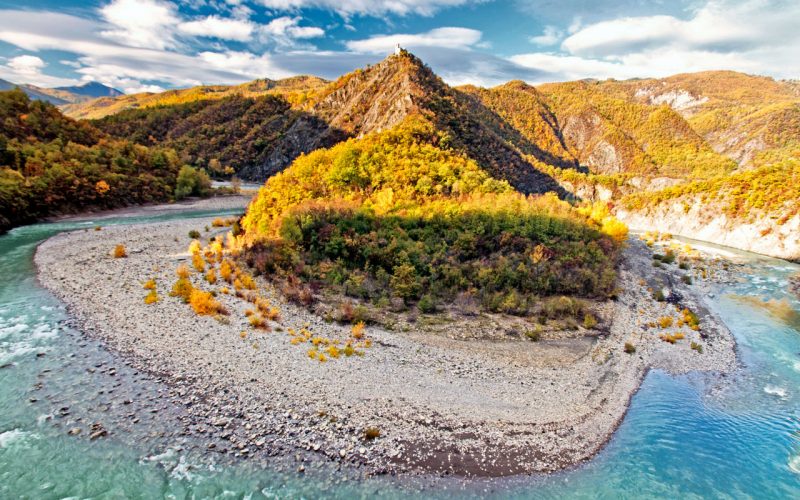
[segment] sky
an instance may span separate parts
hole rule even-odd
[[[800,76],[800,0],[83,0],[0,0],[0,79],[48,87],[72,85],[96,81],[129,93],[161,90],[207,84],[235,84],[259,78],[277,79],[300,74],[310,74],[330,79],[383,59],[399,43],[422,59],[448,83],[494,86],[516,78],[535,83],[591,78],[604,79],[663,77],[678,73],[722,69],[793,79]]]

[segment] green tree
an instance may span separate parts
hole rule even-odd
[[[175,199],[182,199],[188,196],[205,196],[210,192],[211,186],[211,181],[209,177],[204,171],[196,169],[187,165],[183,165],[178,173],[175,191]]]

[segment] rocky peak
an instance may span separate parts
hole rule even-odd
[[[419,112],[432,93],[441,93],[447,89],[446,85],[428,68],[418,58],[404,51],[399,54],[391,55],[376,65],[354,71],[340,78],[331,84],[311,104],[311,111],[324,119],[332,126],[354,135],[360,135],[389,128],[397,124],[410,115]]]

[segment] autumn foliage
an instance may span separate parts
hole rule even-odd
[[[190,294],[189,299],[189,304],[197,315],[208,315],[227,314],[227,312],[220,302],[215,299],[210,292],[203,291],[198,289],[193,289]]]

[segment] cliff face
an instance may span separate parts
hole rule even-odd
[[[615,215],[633,229],[665,232],[690,238],[793,261],[800,262],[800,214],[795,215],[782,224],[769,217],[757,217],[751,222],[733,220],[716,207],[707,205],[698,201],[687,210],[683,202],[676,202],[662,205],[646,212],[631,212],[620,208]]]

